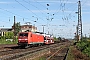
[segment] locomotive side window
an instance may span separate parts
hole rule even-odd
[[[32,38],[32,33],[31,36]]]
[[[46,40],[46,37],[44,37],[44,40]]]
[[[28,33],[20,33],[19,36],[24,36],[28,37]]]

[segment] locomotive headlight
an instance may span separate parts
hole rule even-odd
[[[19,40],[21,40],[20,38]]]
[[[24,39],[27,40],[29,39]]]
[[[49,40],[45,41],[48,42],[48,41]]]
[[[44,40],[45,42],[47,41],[45,40]]]

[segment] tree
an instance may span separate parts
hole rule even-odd
[[[15,23],[15,35],[16,37],[19,32],[20,32],[21,28],[20,22],[16,22],[18,23]],[[13,26],[14,28],[14,25]]]
[[[57,38],[55,37],[53,37],[56,42]]]
[[[61,37],[56,38],[61,41],[62,40]]]

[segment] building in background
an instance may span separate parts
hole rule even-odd
[[[20,32],[30,31],[35,32],[37,31],[37,27],[36,27],[32,25],[21,25],[20,27],[21,31]],[[14,26],[12,26],[12,31],[14,31]]]
[[[1,28],[0,31],[0,36],[5,36],[6,31],[7,32],[11,32],[12,30],[12,28]]]
[[[21,27],[21,31],[20,32],[30,31],[35,32],[37,31],[37,27],[30,25],[22,25]],[[0,28],[0,36],[5,36],[6,31],[7,32],[11,32],[12,31],[13,32],[14,31],[14,27],[12,25],[12,28]]]
[[[28,31],[36,32],[37,31],[37,27],[30,25],[22,25],[21,28],[21,32]]]

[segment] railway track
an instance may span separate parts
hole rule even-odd
[[[18,60],[23,58],[24,57],[25,59],[25,56],[34,54],[34,53],[42,51],[44,52],[45,51],[49,51],[50,49],[55,48],[61,45],[64,45],[66,43],[60,43],[56,44],[48,45],[36,47],[25,49],[15,49],[3,51],[0,51],[0,60],[8,60],[15,59],[13,60],[17,59],[18,59]],[[49,53],[50,52],[48,52],[48,53]]]
[[[51,46],[49,47],[48,52],[46,51],[43,52],[43,54],[42,53],[39,53],[39,54],[38,53],[35,53],[35,54],[38,54],[38,55],[36,55],[31,57],[30,56],[28,58],[27,57],[25,58],[25,57],[20,60],[40,60],[40,57],[39,54],[41,55],[45,55],[45,56],[41,56],[41,59],[42,57],[45,57],[44,60],[53,60],[53,58],[52,57],[54,57],[54,60],[58,59],[58,57],[61,58],[59,60],[61,60],[61,59],[64,60],[64,59],[67,59],[65,58],[67,56],[67,52],[69,51],[67,49],[66,47],[68,47],[70,44],[66,44],[66,43],[60,44],[61,45],[57,44],[57,45],[51,47]],[[58,57],[54,57],[57,53],[60,53],[62,55],[60,51],[63,51],[64,49],[63,47],[65,47],[66,49],[65,49],[67,52],[63,52],[64,55],[63,55],[63,59],[62,56],[61,57],[59,56]],[[52,52],[52,51],[54,51]],[[59,51],[57,52],[57,51]],[[54,55],[54,54],[56,54]],[[61,49],[61,50],[60,49]],[[63,50],[62,49],[63,49]],[[32,57],[33,57],[33,58]],[[41,60],[42,60],[42,59]]]
[[[1,45],[0,43],[0,52],[2,52],[15,49],[19,47],[18,46],[13,44],[3,44]]]
[[[68,47],[63,47],[65,48],[62,48],[58,50],[55,52],[55,49],[52,53],[51,55],[50,53],[50,56],[45,59],[48,60],[66,60],[66,59],[69,49]],[[54,52],[55,53],[53,53],[53,52]]]

